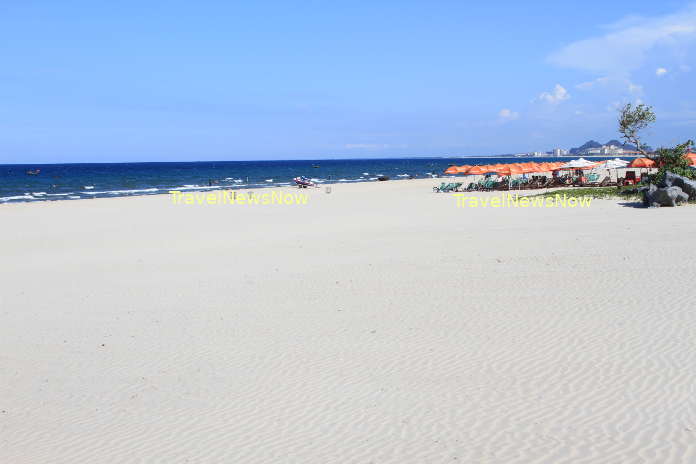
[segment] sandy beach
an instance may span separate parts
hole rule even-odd
[[[332,190],[280,188],[272,191],[308,194],[306,205],[174,204],[168,195],[2,205],[0,211],[3,273],[0,297],[0,461],[14,464],[61,463],[446,463],[683,463],[696,461],[696,317],[694,302],[696,208],[639,209],[626,200],[594,200],[589,208],[459,208],[453,195],[432,193],[436,179],[332,185]],[[472,193],[485,198],[498,193]]]

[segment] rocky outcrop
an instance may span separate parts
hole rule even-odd
[[[696,200],[696,181],[687,178],[673,173],[668,171],[665,176],[664,183],[665,187],[670,187],[674,186],[679,187],[682,191],[688,195],[689,199],[693,201]]]
[[[659,188],[653,184],[638,190],[643,193],[643,205],[647,207],[674,206],[689,200],[689,195],[684,192],[679,186],[672,186]]]

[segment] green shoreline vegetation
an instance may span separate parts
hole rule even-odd
[[[561,193],[567,195],[568,198],[572,197],[575,198],[589,197],[597,199],[627,199],[638,200],[642,197],[635,187],[621,187],[612,186],[608,187],[591,187],[567,188],[556,190],[552,190],[538,194],[530,195],[530,197],[537,197],[552,198]]]

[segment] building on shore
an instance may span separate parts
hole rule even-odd
[[[632,156],[637,154],[637,151],[630,150],[614,145],[605,145],[595,148],[588,148],[583,150],[578,154],[586,156]]]

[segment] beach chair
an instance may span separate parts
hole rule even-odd
[[[457,184],[451,183],[444,183],[444,182],[438,187],[433,187],[434,192],[438,192],[442,193],[451,191],[454,187]]]
[[[445,188],[446,184],[446,183],[443,182],[438,188],[438,186],[434,186],[433,189],[434,192],[438,193],[440,192]]]
[[[587,186],[597,186],[600,177],[599,174],[594,173],[590,173],[586,178],[585,182],[583,184]]]

